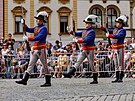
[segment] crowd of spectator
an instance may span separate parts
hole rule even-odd
[[[22,78],[23,73],[27,68],[29,61],[30,57],[33,52],[32,50],[30,51],[27,50],[25,42],[17,42],[18,45],[17,48],[14,48],[14,45],[16,41],[12,38],[12,34],[9,33],[9,34],[7,39],[1,38],[0,43],[0,77],[10,79],[10,78],[14,79],[18,78]],[[56,40],[54,46],[52,43],[48,42],[47,41],[46,47],[47,45],[47,62],[53,78],[61,78],[65,77],[62,75],[64,71],[65,72],[69,71],[75,64],[76,63],[79,52],[81,52],[81,44],[75,43],[77,42],[70,42],[65,45],[60,41],[58,40]],[[113,60],[113,52],[110,45],[107,42],[103,41],[98,41],[96,45],[95,58],[95,63],[94,61],[95,68],[99,71],[99,76],[105,76],[105,77],[114,75],[115,69],[114,71],[115,67]],[[124,56],[125,64],[125,76],[128,77],[134,77],[135,63],[135,54],[134,50],[135,48],[134,42],[135,44],[135,40],[134,38],[132,39],[126,39],[125,42],[125,52]],[[74,74],[74,77],[84,77],[90,77],[91,75],[91,71],[89,67],[89,64],[86,58],[78,71],[77,69],[75,76]],[[34,74],[34,76],[39,78],[43,77],[44,71],[44,69],[40,60],[38,60],[32,73]]]

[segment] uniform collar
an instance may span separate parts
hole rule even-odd
[[[118,28],[115,29],[118,30],[123,29],[123,27],[122,27]]]
[[[38,25],[38,27],[42,27],[44,25],[42,24],[40,25]]]
[[[85,29],[87,30],[91,30],[93,28],[91,27],[89,28]]]

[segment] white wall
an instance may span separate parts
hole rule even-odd
[[[98,4],[104,7],[104,8],[109,5],[114,5],[118,6],[119,10],[120,8],[121,14],[121,15],[125,15],[130,16],[130,6],[129,1],[120,1],[120,3],[116,3],[116,1],[110,1],[112,0],[108,1],[106,2],[108,3],[103,3],[103,1],[102,0],[98,1],[99,0],[94,1],[94,0],[93,1],[92,3],[89,3],[89,0],[83,0],[85,1],[81,0],[78,0],[77,5],[78,6],[77,11],[78,11],[77,15],[78,19],[77,20],[78,24],[78,28],[84,28],[84,25],[83,20],[88,16],[89,10],[93,5],[97,5]],[[128,26],[127,28],[129,28]],[[130,19],[129,20],[130,22]],[[129,24],[130,26],[130,23]]]
[[[77,23],[78,28],[85,28],[85,23],[84,25],[83,21],[88,15],[90,7],[91,7],[96,4],[103,5],[101,6],[105,7],[109,5],[113,5],[112,4],[116,5],[120,8],[121,12],[121,14],[127,14],[125,15],[130,16],[130,8],[129,1],[120,1],[119,5],[118,3],[117,5],[116,1],[107,1],[107,3],[103,3],[102,0],[97,0],[95,1],[93,0],[93,3],[89,3],[89,0],[77,0]],[[51,17],[50,22],[51,20],[51,27],[50,25],[52,35],[48,35],[48,36],[47,40],[52,42],[56,40],[57,38],[59,41],[58,29],[59,31],[58,26],[58,12],[57,12],[61,7],[65,6],[71,9],[71,11],[73,7],[72,6],[72,2],[74,1],[70,0],[70,4],[63,5],[59,3],[58,4],[58,0],[50,0],[52,1],[48,4],[45,4],[39,3],[39,0],[35,0],[34,3],[34,14],[35,16],[37,14],[37,10],[41,7],[45,6],[51,9],[52,10]],[[8,0],[9,3],[8,4],[9,9],[8,14],[8,18],[9,22],[8,27],[8,32],[10,33],[14,33],[14,26],[13,15],[11,11],[14,7],[18,6],[22,6],[27,10],[26,17],[26,23],[29,27],[30,25],[30,0],[27,0],[27,2],[20,4],[13,3],[13,1],[12,0]],[[68,35],[62,35],[61,37],[62,41],[71,41],[72,39],[73,38]],[[22,36],[18,35],[17,35],[13,37],[17,38],[15,39],[18,40],[22,40]],[[135,7],[133,11],[134,12],[133,17],[133,18],[135,18]],[[135,19],[134,19],[133,20],[134,27],[135,29]],[[35,27],[36,25],[35,19],[34,22]],[[34,15],[33,18],[34,19]],[[130,22],[130,19],[129,20]],[[130,23],[129,24],[130,26]]]
[[[135,8],[134,6],[133,13],[133,27],[135,30]]]

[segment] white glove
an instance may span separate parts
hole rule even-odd
[[[75,38],[73,38],[73,42],[77,42],[78,40]]]
[[[107,32],[106,35],[107,38],[109,36],[109,32]]]
[[[101,25],[101,24],[97,22],[95,23],[100,29]]]
[[[28,38],[25,34],[23,37],[23,41],[28,41]]]
[[[71,27],[72,26],[67,26],[67,29],[68,33],[72,32],[73,31]]]

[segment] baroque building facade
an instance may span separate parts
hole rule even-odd
[[[0,38],[3,37],[3,28],[4,30],[3,24],[3,20],[4,22],[3,17],[4,16],[3,9],[3,4],[4,4],[3,0],[1,0],[0,3],[0,13],[1,11],[0,16]]]
[[[48,41],[54,42],[56,40],[60,40],[65,42],[67,41],[71,41],[72,39],[66,30],[67,26],[71,25],[72,19],[73,17],[75,24],[75,31],[79,31],[85,28],[83,21],[89,14],[94,14],[98,15],[101,21],[99,21],[101,24],[109,28],[113,28],[115,24],[115,20],[118,16],[122,15],[126,15],[128,18],[128,26],[126,26],[127,32],[127,37],[134,37],[135,33],[135,0],[4,0],[4,36],[7,37],[8,33],[13,33],[14,37],[17,41],[21,41],[22,39],[23,33],[21,21],[22,16],[26,21],[26,24],[30,27],[34,27],[36,24],[34,17],[37,13],[41,11],[45,11],[49,14],[48,21],[46,25],[48,28]],[[95,25],[95,29],[97,34],[97,38],[101,38],[104,39],[105,37],[104,33],[96,26]]]

